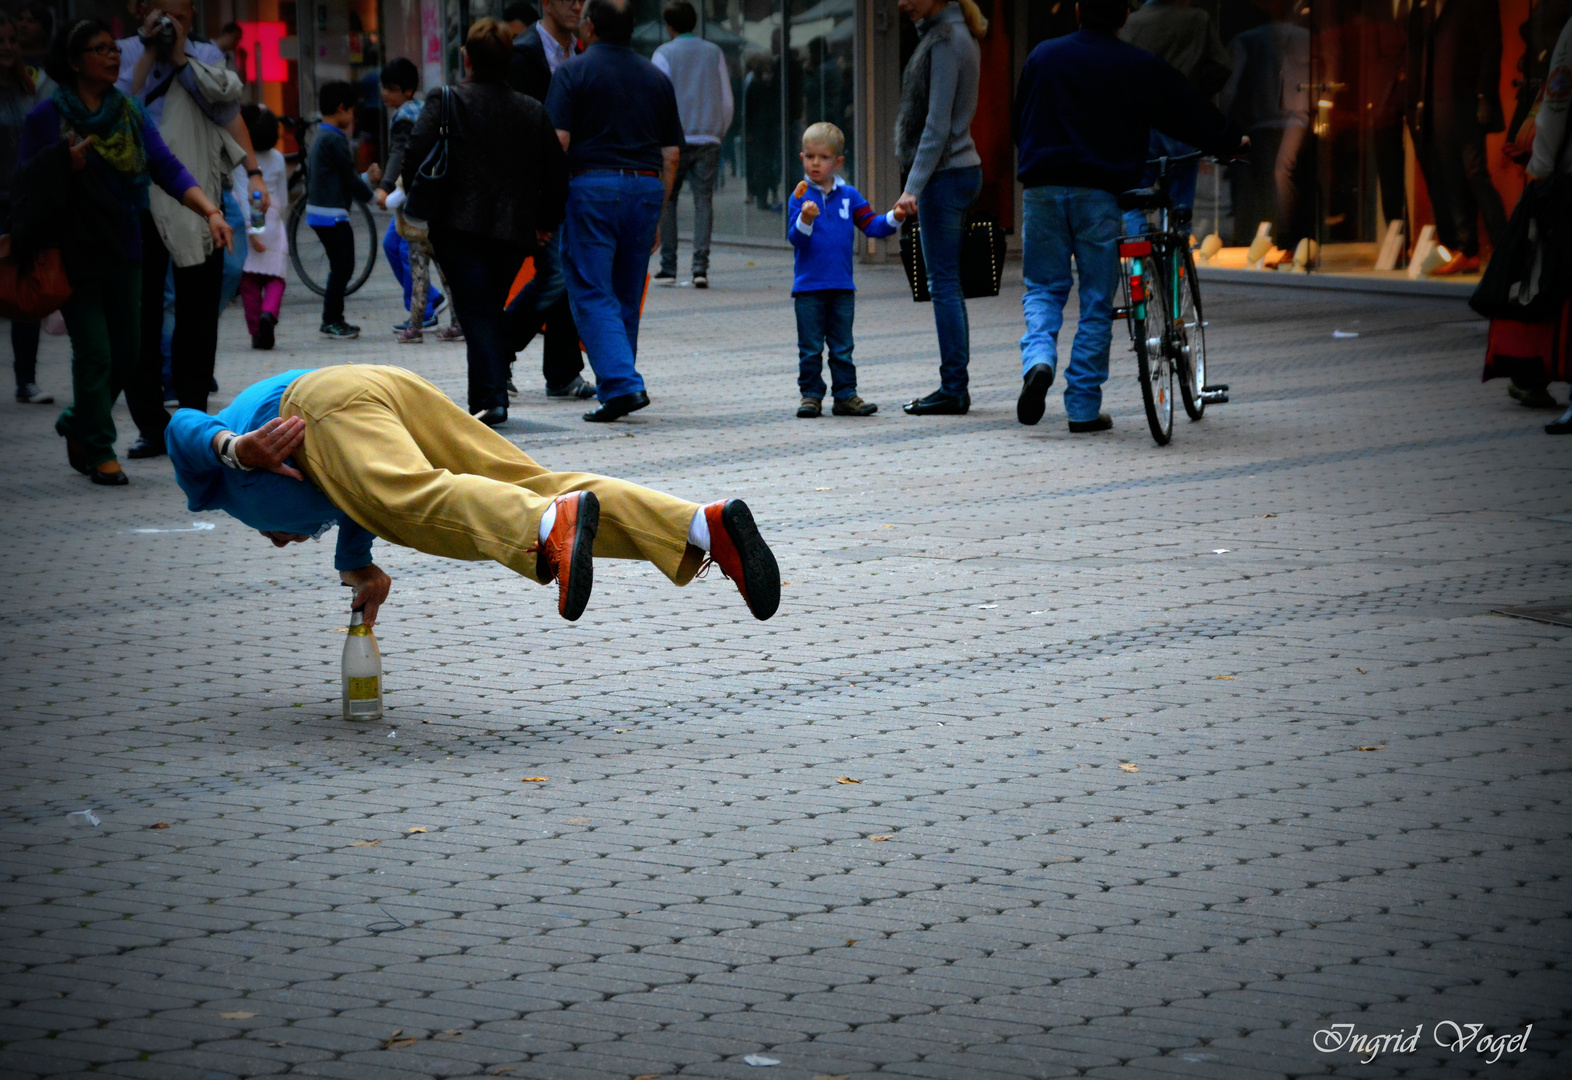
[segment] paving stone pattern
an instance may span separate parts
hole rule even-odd
[[[351,725],[336,715],[346,595],[331,572],[331,539],[280,552],[230,519],[186,511],[166,461],[127,462],[129,489],[95,489],[68,469],[47,408],[4,406],[3,734],[0,782],[0,1075],[186,1080],[515,1076],[543,1080],[655,1077],[1162,1078],[1561,1076],[1572,1074],[1568,629],[1489,613],[1572,598],[1572,445],[1478,376],[1485,329],[1460,302],[1227,286],[1208,289],[1213,371],[1235,398],[1157,449],[1145,431],[1131,354],[1118,352],[1109,435],[1069,437],[1057,393],[1038,428],[1017,425],[1019,266],[999,299],[972,302],[974,410],[965,418],[908,419],[897,406],[937,384],[933,325],[893,268],[861,268],[857,360],[876,418],[797,421],[789,265],[776,250],[720,249],[711,290],[653,289],[642,344],[653,407],[608,429],[541,393],[537,348],[523,356],[509,437],[550,466],[621,475],[696,499],[746,496],[777,551],[787,583],[779,616],[758,624],[718,573],[678,592],[649,567],[603,562],[583,621],[560,621],[553,594],[491,565],[447,562],[378,544],[395,589],[378,629],[389,691],[386,722]],[[312,297],[292,285],[274,354],[247,349],[238,310],[224,318],[217,401],[271,371],[351,360],[406,364],[463,400],[463,347],[393,345],[396,301],[384,267],[348,310],[367,330],[356,344],[319,343]],[[1423,1030],[1412,1052],[1317,1052],[1314,1034],[1337,1023],[1366,1036]],[[1529,1039],[1498,1058],[1436,1045],[1442,1021]],[[65,342],[47,338],[40,381],[66,397]]]

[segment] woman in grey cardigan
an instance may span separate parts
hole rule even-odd
[[[896,207],[918,217],[940,351],[940,390],[904,405],[908,415],[963,414],[968,411],[969,330],[959,271],[965,214],[976,201],[982,186],[981,160],[969,131],[978,98],[980,55],[978,41],[987,31],[987,22],[973,0],[898,0],[899,9],[916,24],[920,40],[903,74],[901,102],[896,127],[896,154],[908,177]]]

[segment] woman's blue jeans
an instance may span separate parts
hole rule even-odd
[[[960,260],[966,215],[978,198],[982,185],[982,168],[976,166],[935,172],[918,198],[918,220],[939,345],[941,391],[956,398],[968,393],[969,325],[960,279]]]

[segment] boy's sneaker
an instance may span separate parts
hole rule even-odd
[[[252,336],[252,348],[262,350],[271,350],[275,343],[275,330],[277,319],[270,313],[264,313],[260,316],[258,330],[256,334]]]
[[[822,398],[803,396],[796,412],[796,418],[819,418],[822,414]]]
[[[675,272],[670,272],[662,270],[654,275],[653,280],[656,284],[669,285],[675,285],[677,278]]]
[[[53,396],[44,392],[35,382],[30,382],[16,389],[16,399],[19,403],[40,404],[51,404],[54,400]]]
[[[423,342],[423,332],[418,329],[412,329],[407,326],[396,334],[396,342],[401,345],[406,344],[418,344]]]
[[[709,285],[707,273],[694,273],[692,280],[693,288],[703,289],[707,289]]]
[[[319,331],[323,336],[343,340],[350,340],[358,337],[360,328],[346,323],[341,320],[336,322],[322,324]]]
[[[869,416],[877,412],[878,405],[866,402],[855,394],[846,399],[835,399],[832,410],[835,416]]]
[[[448,343],[463,342],[465,337],[460,324],[451,324],[436,330],[435,335],[437,340]]]

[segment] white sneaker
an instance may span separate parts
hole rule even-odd
[[[692,284],[694,288],[703,289],[707,289],[709,285],[707,274],[703,273],[694,273],[692,280]]]
[[[40,404],[52,404],[54,400],[53,396],[41,390],[35,382],[30,382],[22,386],[18,387],[16,393],[16,399],[19,403]]]

